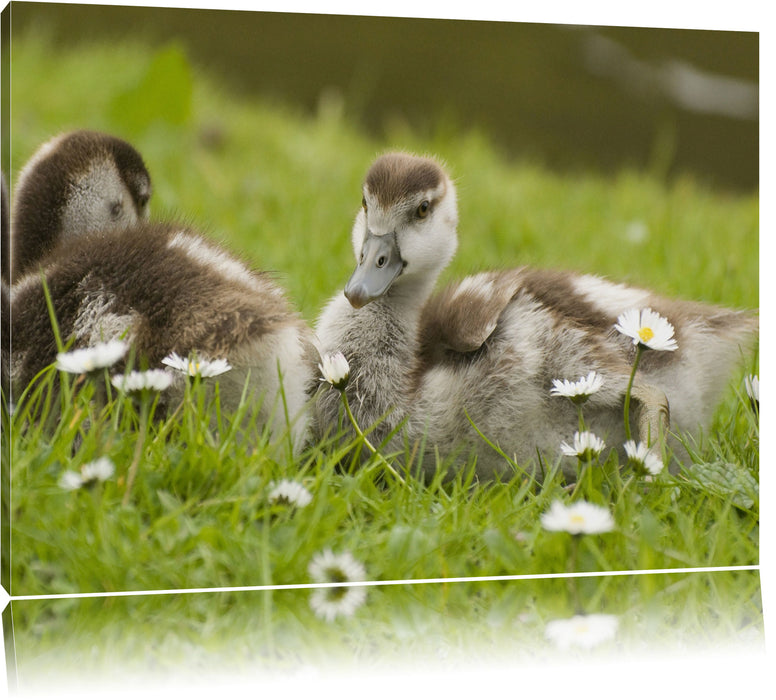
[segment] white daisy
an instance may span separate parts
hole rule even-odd
[[[617,616],[602,614],[593,614],[589,615],[576,615],[570,618],[551,621],[545,626],[545,637],[556,645],[560,650],[567,650],[572,647],[576,647],[589,650],[614,638],[619,624]]]
[[[759,403],[759,380],[758,375],[751,374],[744,377],[744,385],[747,394],[752,401]]]
[[[118,390],[126,392],[137,392],[145,390],[163,391],[169,387],[173,381],[173,375],[164,370],[158,369],[153,369],[144,371],[132,371],[126,375],[115,375],[111,378],[111,382]]]
[[[69,470],[63,473],[59,481],[59,486],[66,490],[73,490],[101,481],[105,481],[111,477],[115,471],[114,463],[107,457],[102,457],[85,464],[81,466],[79,472]]]
[[[114,463],[107,457],[101,457],[83,465],[80,470],[83,480],[87,482],[95,480],[104,481],[111,477],[115,471]]]
[[[591,395],[599,390],[603,383],[603,377],[594,371],[590,371],[587,376],[581,376],[578,380],[574,382],[567,380],[553,379],[553,386],[549,393],[554,396],[564,396],[576,403],[582,403]]]
[[[58,353],[56,357],[56,366],[59,370],[75,374],[83,374],[112,366],[125,355],[129,347],[128,343],[118,340],[113,340],[103,343],[99,343],[92,347],[79,349],[67,352]]]
[[[274,482],[270,485],[272,488],[268,497],[271,502],[281,502],[301,508],[307,506],[312,500],[312,495],[302,484],[288,479],[284,479],[278,482]]]
[[[364,587],[358,586],[337,586],[316,589],[311,593],[310,605],[316,614],[328,622],[332,621],[338,616],[349,617],[353,615],[358,607],[364,603],[366,598],[366,591]]]
[[[173,352],[162,360],[162,363],[172,368],[192,376],[210,377],[217,376],[224,373],[232,368],[226,359],[205,360],[201,360],[194,357],[187,359],[180,356],[177,353]]]
[[[640,311],[636,309],[630,309],[619,316],[614,328],[621,333],[633,339],[633,343],[654,350],[675,351],[678,346],[676,341],[673,337],[675,327],[664,318],[649,308]]]
[[[366,600],[366,590],[363,586],[342,585],[317,588],[311,595],[310,604],[316,614],[327,621],[331,621],[339,615],[346,617],[354,615],[355,610]],[[334,554],[329,548],[314,556],[307,569],[312,577],[317,583],[335,583],[346,584],[356,581],[361,581],[367,576],[363,565],[352,557],[351,553]]]
[[[660,457],[653,453],[647,445],[642,442],[637,443],[633,440],[629,440],[624,444],[624,448],[631,464],[637,471],[654,475],[656,475],[663,470],[664,465]]]
[[[67,470],[61,476],[58,483],[61,488],[68,491],[80,488],[84,483],[84,482],[80,474],[71,470]]]
[[[584,459],[589,459],[599,455],[605,446],[605,442],[590,431],[585,431],[581,432],[577,431],[574,435],[573,445],[569,445],[565,441],[561,443],[561,450],[564,455]]]
[[[344,390],[348,383],[350,370],[348,362],[341,352],[337,352],[333,354],[328,354],[322,357],[322,363],[318,365],[323,375],[323,379],[340,391]]]
[[[315,555],[308,566],[308,571],[314,581],[322,583],[329,582],[343,582],[360,581],[365,578],[366,573],[362,564],[353,558],[349,551],[341,554],[334,554],[329,548]]]
[[[611,531],[615,525],[614,520],[608,509],[583,501],[578,501],[567,506],[560,501],[554,501],[548,511],[541,516],[541,523],[544,528],[551,531],[566,531],[573,535],[586,534],[598,534]]]

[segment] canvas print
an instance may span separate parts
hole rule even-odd
[[[752,32],[12,2],[3,12],[2,450],[2,585],[12,598],[3,615],[10,683],[21,692],[92,672],[160,673],[192,667],[261,674],[393,662],[456,666],[465,658],[524,662],[538,655],[630,652],[645,641],[733,645],[760,649],[763,625],[759,577],[759,36]]]

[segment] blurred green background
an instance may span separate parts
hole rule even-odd
[[[63,130],[82,128],[104,130],[131,141],[143,155],[153,178],[152,219],[182,219],[235,250],[258,268],[275,272],[294,304],[310,322],[353,270],[349,230],[360,201],[360,185],[370,161],[381,151],[393,148],[433,154],[447,164],[459,192],[460,247],[442,281],[483,269],[524,264],[590,272],[676,296],[747,308],[758,307],[758,34],[742,32],[614,28],[487,22],[13,2],[4,14],[6,88],[3,167],[14,195],[15,175],[40,144]]]
[[[84,42],[132,38],[155,48],[176,39],[194,65],[216,76],[225,88],[294,106],[310,114],[322,109],[342,109],[347,119],[378,137],[400,124],[422,134],[442,122],[454,133],[474,127],[484,132],[512,159],[527,159],[564,172],[589,171],[611,172],[628,166],[664,178],[690,172],[714,188],[750,191],[758,186],[759,37],[757,33],[468,21],[36,3],[11,3],[13,35],[42,34],[53,51]]]

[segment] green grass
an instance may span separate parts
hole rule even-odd
[[[477,485],[469,468],[425,484],[411,478],[401,485],[374,460],[355,469],[356,445],[317,444],[291,459],[283,435],[271,443],[259,428],[234,429],[229,415],[213,426],[204,393],[192,389],[173,418],[155,421],[142,438],[136,405],[116,395],[105,405],[93,402],[94,385],[69,379],[64,396],[51,398],[52,369],[30,388],[31,403],[51,401],[49,420],[35,421],[22,409],[2,436],[12,448],[10,591],[14,596],[307,583],[310,559],[324,548],[352,552],[373,580],[544,574],[563,572],[750,565],[758,563],[759,441],[757,416],[733,383],[712,429],[682,473],[645,484],[609,460],[579,494],[612,508],[616,531],[572,542],[571,535],[543,531],[539,518],[554,499],[570,497],[557,475],[537,489],[518,474],[497,484]],[[570,268],[654,288],[662,293],[746,308],[758,307],[758,197],[713,193],[687,177],[666,184],[647,173],[621,171],[608,178],[554,174],[528,162],[507,162],[482,134],[440,127],[422,135],[398,123],[386,124],[383,138],[369,138],[349,122],[348,106],[325,100],[316,116],[220,92],[174,45],[156,52],[137,45],[94,46],[53,54],[41,38],[21,37],[12,41],[11,180],[41,141],[65,129],[84,127],[109,131],[130,140],[143,153],[154,183],[152,218],[181,217],[263,269],[273,270],[305,318],[312,324],[326,299],[343,286],[353,264],[348,231],[360,201],[360,180],[375,154],[391,147],[436,154],[448,163],[459,184],[460,250],[445,279],[488,267],[523,264]],[[621,634],[636,641],[648,632],[656,639],[729,637],[763,627],[757,574],[665,575],[603,579],[373,588],[355,616],[328,624],[313,616],[306,591],[12,603],[21,674],[59,658],[112,662],[122,656],[171,664],[194,645],[227,655],[235,639],[245,640],[246,657],[289,666],[304,658],[324,658],[329,638],[358,659],[389,650],[426,653],[445,645],[462,654],[476,642],[486,651],[505,637],[528,644],[551,618],[571,615],[577,609],[621,615]],[[117,474],[105,483],[68,493],[57,486],[60,475],[104,453],[113,458]],[[310,506],[294,510],[268,501],[269,484],[284,477],[301,481],[314,496]],[[127,473],[140,441],[142,461],[128,504],[123,506]],[[146,111],[149,93],[163,108],[166,118]],[[396,464],[412,465],[412,455],[399,455]],[[135,619],[129,635],[117,621]]]

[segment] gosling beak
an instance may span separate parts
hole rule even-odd
[[[395,232],[389,234],[377,236],[368,232],[362,247],[359,263],[344,290],[345,295],[353,307],[357,309],[383,295],[402,271],[404,266],[396,239]]]

